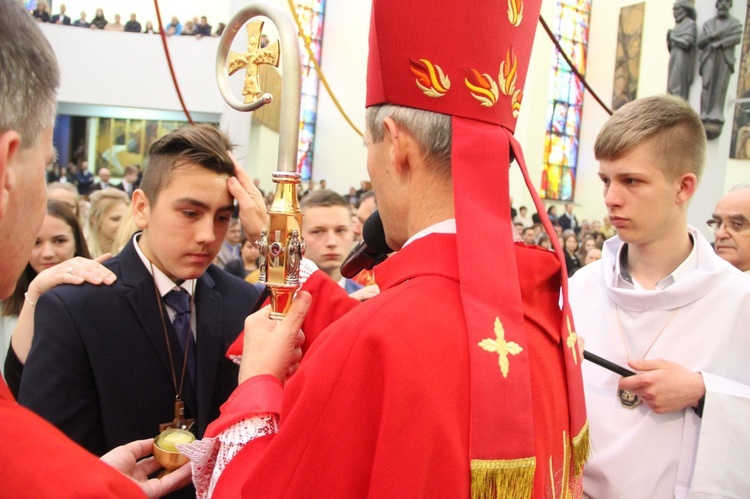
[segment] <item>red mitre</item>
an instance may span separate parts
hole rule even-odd
[[[588,437],[579,357],[567,296],[567,276],[563,253],[542,204],[525,168],[521,148],[512,135],[523,98],[523,89],[542,0],[470,0],[459,5],[453,0],[374,0],[371,20],[366,105],[392,104],[452,115],[452,172],[457,229],[462,300],[466,318],[471,366],[471,406],[470,452],[472,476],[472,497],[515,497],[531,490],[535,466],[546,466],[545,462],[535,463],[528,343],[521,302],[520,283],[511,229],[508,170],[511,155],[517,160],[560,262],[563,299],[562,322],[557,340],[565,360],[570,424],[567,446],[570,479],[579,479],[588,451]]]

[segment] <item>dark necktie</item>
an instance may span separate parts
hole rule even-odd
[[[190,294],[182,288],[178,291],[174,290],[169,292],[164,296],[164,300],[176,313],[172,323],[180,343],[184,358],[186,347],[188,351],[186,370],[192,386],[195,389],[196,353],[196,345],[191,332]],[[174,366],[178,371],[178,377],[181,372],[181,366]]]

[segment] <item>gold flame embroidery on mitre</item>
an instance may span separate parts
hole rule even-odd
[[[513,26],[518,27],[522,21],[523,15],[523,0],[508,0],[508,10],[507,12],[509,21]]]
[[[498,87],[497,85],[491,76],[487,74],[481,74],[476,70],[472,68],[472,72],[476,83],[469,82],[469,78],[465,78],[465,84],[470,91],[472,96],[480,102],[482,106],[489,107],[493,106],[497,101],[499,96]]]
[[[439,98],[445,95],[450,88],[451,84],[449,77],[445,74],[440,66],[433,64],[428,59],[421,59],[417,61],[410,60],[410,68],[413,74],[417,77],[416,84],[425,95],[432,98]]]
[[[523,91],[520,89],[518,89],[513,93],[511,106],[512,110],[512,117],[517,118],[520,112],[521,107],[521,103],[523,96]]]
[[[517,58],[513,51],[512,47],[506,51],[505,59],[500,65],[498,80],[500,85],[500,89],[504,95],[512,95],[516,91],[515,87],[517,76],[517,69],[518,63]]]

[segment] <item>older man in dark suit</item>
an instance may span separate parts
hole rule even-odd
[[[581,228],[578,222],[577,218],[573,213],[573,205],[570,203],[566,203],[564,213],[559,217],[558,222],[563,230],[573,230],[577,236],[580,232]]]

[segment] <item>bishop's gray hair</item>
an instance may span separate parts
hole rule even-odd
[[[369,107],[366,111],[366,120],[371,140],[376,144],[383,140],[385,131],[383,123],[385,118],[392,118],[397,125],[403,128],[415,139],[425,160],[434,166],[439,174],[444,175],[449,179],[451,178],[451,139],[452,133],[451,116],[423,110],[387,104]]]
[[[36,145],[42,131],[53,126],[56,113],[56,92],[60,78],[59,68],[52,48],[32,17],[18,1],[0,0],[0,133],[13,130],[20,135],[22,149]]]

